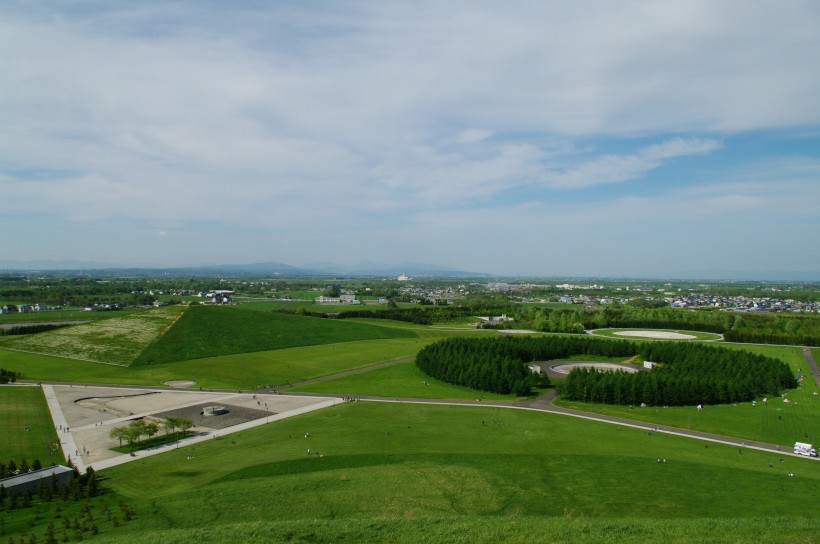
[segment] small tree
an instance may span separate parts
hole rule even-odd
[[[119,445],[121,448],[123,439],[126,438],[126,429],[123,427],[116,427],[111,429],[109,436],[110,438],[119,440]]]

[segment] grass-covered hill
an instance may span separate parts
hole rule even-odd
[[[717,444],[704,448],[703,442],[565,417],[516,410],[396,404],[350,403],[103,471],[111,488],[133,506],[138,516],[117,535],[136,544],[150,540],[192,542],[199,538],[214,542],[256,541],[333,542],[344,540],[363,542],[577,542],[580,535],[569,530],[582,530],[585,542],[689,542],[694,535],[708,542],[809,542],[820,528],[812,507],[820,497],[820,463],[788,457],[781,463],[776,455]]]
[[[181,306],[171,306],[162,308],[134,312],[88,323],[59,329],[38,334],[28,335],[5,342],[4,347],[9,349],[46,355],[97,362],[122,366],[129,366],[140,354],[144,349],[169,328],[185,309]]]
[[[193,305],[189,307],[174,306],[131,313],[106,319],[13,339],[3,343],[3,347],[12,350],[121,366],[145,365],[260,351],[345,342],[417,337],[412,331],[350,321],[326,319],[259,311],[238,306],[223,307]]]
[[[411,331],[360,323],[259,311],[238,306],[191,306],[169,330],[149,345],[134,361],[133,365],[143,365],[227,355],[314,345],[356,341],[415,337]]]

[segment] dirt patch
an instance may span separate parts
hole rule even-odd
[[[196,383],[195,381],[187,380],[168,380],[170,381],[161,382],[165,385],[174,388],[185,388],[194,386]]]

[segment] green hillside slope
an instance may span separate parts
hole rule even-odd
[[[47,355],[124,366],[130,365],[148,345],[168,329],[186,308],[181,306],[171,306],[162,308],[140,311],[99,321],[59,329],[38,334],[24,336],[4,343],[4,348]]]
[[[237,307],[191,306],[167,333],[158,338],[134,361],[134,365],[145,365],[234,354],[349,341],[415,337],[414,332],[346,321],[341,321],[265,312]]]

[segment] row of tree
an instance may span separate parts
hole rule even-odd
[[[35,497],[45,502],[50,502],[55,496],[65,501],[70,499],[77,500],[97,496],[100,492],[99,481],[92,467],[88,467],[85,474],[80,474],[76,467],[69,464],[74,470],[74,474],[67,483],[59,484],[56,477],[46,478],[41,478],[38,482],[35,493],[26,490],[19,494],[13,493],[0,484],[0,509],[7,509],[24,508],[30,506]]]
[[[159,431],[159,424],[152,422],[147,422],[142,419],[138,419],[130,422],[127,426],[121,427],[113,427],[109,434],[110,438],[119,440],[120,447],[123,441],[127,442],[132,453],[135,446],[139,444],[142,437],[145,436],[149,440],[153,438]],[[166,417],[163,424],[166,436],[170,433],[175,435],[178,428],[183,433],[188,431],[193,425],[192,420],[188,418]]]
[[[783,361],[748,352],[689,342],[649,342],[637,343],[623,340],[566,336],[522,337],[505,336],[496,338],[452,338],[429,345],[420,351],[417,357],[417,366],[429,375],[447,382],[493,392],[523,391],[536,385],[537,379],[527,366],[529,362],[562,359],[581,354],[606,358],[639,356],[646,361],[658,361],[657,367],[649,372],[603,372],[593,369],[574,369],[560,387],[561,395],[573,400],[619,404],[682,405],[747,401],[760,394],[777,394],[782,390],[796,387],[797,381]]]
[[[0,336],[9,335],[21,335],[32,334],[49,331],[68,326],[68,324],[42,323],[44,324],[36,324],[16,326],[5,329],[0,329]]]
[[[30,465],[24,457],[19,464],[13,459],[12,459],[7,463],[0,461],[0,479],[2,479],[42,469],[42,465],[39,459],[35,459]]]

